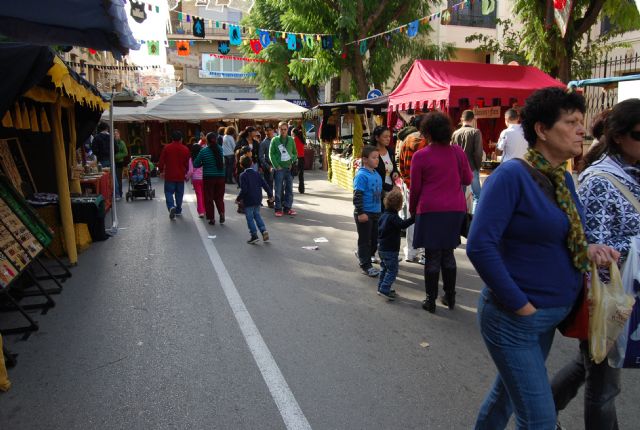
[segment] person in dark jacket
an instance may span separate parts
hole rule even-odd
[[[91,146],[93,154],[96,156],[96,160],[104,167],[111,167],[111,154],[110,150],[111,146],[109,129],[109,125],[104,122],[100,122],[97,127],[97,133],[92,142]]]
[[[242,157],[240,161],[244,171],[240,176],[239,181],[241,191],[237,198],[237,201],[242,201],[244,205],[245,215],[250,234],[250,238],[246,243],[253,244],[259,241],[256,229],[259,229],[265,242],[269,240],[269,235],[263,220],[260,214],[260,208],[262,200],[262,188],[266,191],[271,200],[273,196],[272,190],[256,170],[252,168],[253,162],[251,156],[247,154]]]
[[[383,185],[383,195],[389,192],[393,189],[395,180],[399,175],[398,169],[393,148],[389,146],[391,139],[391,132],[385,125],[375,127],[373,134],[373,138],[371,144],[376,146],[379,153],[379,162],[376,170],[381,177]]]
[[[390,300],[394,300],[396,296],[395,290],[390,288],[397,277],[398,269],[398,259],[400,247],[401,235],[401,230],[407,228],[416,221],[413,217],[403,220],[399,217],[398,212],[403,208],[403,193],[399,188],[395,188],[386,195],[384,199],[385,210],[379,219],[378,230],[378,251],[381,261],[381,268],[378,285],[378,294],[387,298]]]

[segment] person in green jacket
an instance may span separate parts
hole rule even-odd
[[[293,199],[291,166],[297,162],[297,153],[294,139],[288,135],[288,125],[285,121],[278,124],[279,134],[272,139],[269,148],[269,157],[274,170],[275,190],[275,216],[280,217],[284,214],[290,215],[294,215],[297,213],[292,209]],[[284,202],[283,199],[283,185],[284,187]]]
[[[128,153],[127,147],[124,141],[120,137],[119,129],[115,129],[114,132],[115,157],[116,171],[116,179],[117,183],[115,184],[117,191],[118,199],[122,199],[122,178],[123,168],[125,164],[125,158],[127,157]]]
[[[224,203],[225,185],[225,170],[222,146],[218,145],[218,134],[215,132],[209,132],[206,136],[207,146],[200,151],[193,162],[193,167],[202,167],[203,171],[203,182],[205,205],[205,213],[210,225],[215,225],[215,209],[217,208],[219,215],[219,221],[222,225],[225,221],[225,207]]]

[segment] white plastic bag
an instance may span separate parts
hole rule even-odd
[[[617,339],[608,356],[608,362],[611,367],[618,368],[626,367],[631,368],[640,368],[640,256],[640,236],[636,236],[631,239],[631,246],[625,263],[622,272],[622,282],[625,293],[634,296],[636,301],[631,317],[627,321],[620,335]]]
[[[591,358],[596,364],[600,363],[606,358],[609,351],[620,334],[630,316],[635,301],[634,297],[624,292],[620,273],[616,263],[611,264],[609,270],[610,280],[609,284],[603,284],[599,277],[596,264],[592,263],[591,285],[589,291],[589,346]]]

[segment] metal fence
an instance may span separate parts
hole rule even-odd
[[[640,73],[640,55],[636,52],[618,56],[607,57],[602,61],[596,64],[592,71],[590,78],[599,78],[616,77]],[[603,111],[612,107],[617,102],[618,92],[618,84],[612,84],[608,86],[589,86],[584,89],[584,95],[586,100],[587,110],[585,117],[585,123],[588,127],[588,132],[590,135],[590,127],[594,118]]]

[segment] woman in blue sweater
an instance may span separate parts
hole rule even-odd
[[[476,211],[467,243],[467,254],[485,284],[478,306],[478,318],[482,336],[499,373],[479,412],[475,429],[504,430],[512,413],[516,413],[516,428],[554,430],[556,423],[556,412],[545,365],[556,327],[569,313],[583,285],[583,274],[588,270],[591,260],[603,265],[618,257],[618,252],[605,245],[588,245],[583,228],[583,209],[577,197],[572,177],[566,170],[566,160],[581,154],[584,135],[583,118],[585,103],[582,95],[566,92],[559,88],[546,88],[537,91],[528,98],[522,113],[522,126],[529,145],[526,161],[514,159],[502,164],[486,181],[481,199]]]

